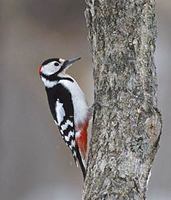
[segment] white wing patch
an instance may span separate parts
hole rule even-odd
[[[88,106],[85,99],[84,94],[79,86],[76,81],[72,78],[72,80],[75,82],[71,82],[67,80],[60,80],[59,83],[60,83],[71,92],[73,105],[74,109],[74,121],[75,125],[77,125],[84,122],[86,120],[88,113]],[[72,77],[68,76],[66,77],[70,77],[70,78]]]
[[[56,106],[55,111],[56,109],[56,115],[58,123],[59,126],[64,119],[65,115],[65,111],[63,105],[63,103],[61,103],[60,104],[59,99],[57,99]]]

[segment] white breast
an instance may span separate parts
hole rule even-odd
[[[86,102],[84,94],[79,86],[76,81],[72,78],[73,82],[66,80],[60,80],[59,83],[60,83],[71,92],[72,99],[74,108],[74,119],[75,125],[83,124],[86,119],[88,114],[88,106]],[[69,77],[68,75],[67,77]]]

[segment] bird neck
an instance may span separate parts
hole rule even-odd
[[[59,81],[63,80],[67,80],[73,82],[75,81],[68,75],[64,73],[56,74],[56,73],[52,75],[47,76],[49,75],[41,74],[41,78],[45,86],[45,87],[50,88],[51,88],[58,84]]]

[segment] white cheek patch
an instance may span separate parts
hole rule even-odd
[[[59,100],[59,98],[56,103],[56,109],[55,107],[57,120],[58,121],[58,125],[62,124],[61,123],[64,119],[65,115],[65,111],[63,105],[63,103],[60,103]]]
[[[53,74],[60,70],[61,66],[61,64],[60,64],[57,66],[55,66],[56,61],[52,62],[47,64],[48,65],[42,66],[41,71],[43,74],[48,75],[48,76]]]
[[[50,81],[43,77],[41,77],[42,80],[44,84],[47,88],[51,88],[55,86],[55,84],[56,86],[58,82],[56,81]]]

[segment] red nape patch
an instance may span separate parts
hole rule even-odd
[[[41,74],[41,70],[42,66],[39,66],[38,69],[39,76]]]

